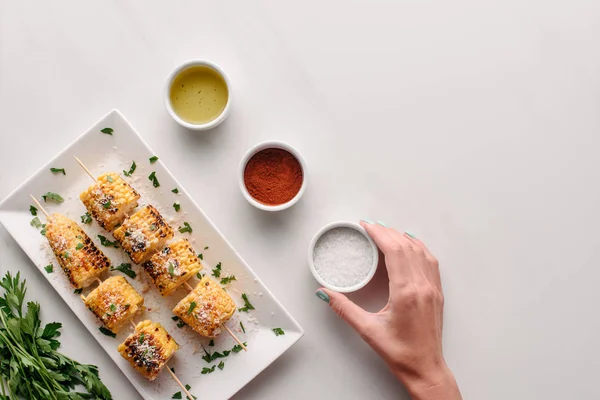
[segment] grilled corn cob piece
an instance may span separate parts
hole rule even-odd
[[[198,284],[195,289],[180,301],[173,310],[172,312],[199,334],[206,337],[213,338],[217,336],[221,331],[221,325],[229,319],[234,313],[236,308],[236,304],[226,291],[209,278],[205,276]]]
[[[127,337],[125,341],[119,345],[118,350],[124,359],[130,362],[133,368],[150,381],[154,380],[168,361],[179,348],[178,344],[160,324],[149,320],[145,320],[137,324],[133,333]]]
[[[96,219],[100,226],[110,232],[123,222],[135,207],[137,207],[140,196],[135,190],[116,173],[108,173],[99,176],[96,182],[86,190],[80,194],[80,198],[91,215]]]
[[[79,226],[75,222],[61,214],[53,214],[48,219],[46,226],[46,237],[57,259],[72,285],[77,288],[82,288],[88,286],[109,267],[110,261]]]
[[[174,235],[173,229],[168,225],[158,211],[152,205],[146,205],[124,221],[121,226],[114,230],[113,234],[115,238],[120,244],[123,249],[127,252],[134,263],[139,264],[149,259],[152,254],[164,246]]]
[[[144,298],[132,287],[124,277],[120,276],[114,276],[107,279],[103,282],[86,297],[82,296],[84,303],[100,320],[108,329],[115,333],[119,332],[135,315],[143,309]]]
[[[169,295],[181,285],[203,268],[196,254],[187,239],[180,239],[170,244],[160,251],[156,253],[147,261],[143,265],[144,270],[148,273],[155,285],[163,296]]]

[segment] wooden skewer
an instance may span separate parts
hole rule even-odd
[[[94,182],[96,182],[96,178],[93,175],[88,169],[82,162],[82,161],[75,156],[74,157],[79,164],[81,166]]]
[[[32,195],[30,193],[30,196],[39,208],[45,215],[47,219],[50,217],[49,213],[45,210],[38,200]]]
[[[241,346],[244,351],[248,351],[246,346],[244,344],[234,333],[231,329],[230,329],[224,324],[222,325],[225,329],[237,343]],[[79,164],[96,183],[96,180],[89,170],[88,169],[83,163],[82,161],[75,156],[74,157]],[[190,291],[194,290],[193,289],[187,282],[184,282],[184,286]]]
[[[237,343],[241,346],[244,351],[248,351],[246,346],[244,344],[234,333],[234,332],[223,323],[222,326]],[[184,282],[184,286],[190,291],[194,290],[188,282]]]

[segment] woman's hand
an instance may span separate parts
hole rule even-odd
[[[390,293],[388,303],[383,309],[376,313],[367,312],[352,302],[345,295],[325,289],[318,289],[317,296],[323,300],[328,301],[333,310],[356,330],[361,336],[385,361],[393,373],[404,383],[414,400],[454,400],[462,398],[460,392],[452,374],[446,365],[442,351],[443,306],[444,302],[438,262],[421,241],[407,234],[403,234],[381,225],[364,222],[360,222],[384,254],[389,278]]]

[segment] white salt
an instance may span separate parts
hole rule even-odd
[[[313,253],[313,262],[317,273],[322,279],[331,284],[340,287],[349,287],[359,283],[368,275],[371,270],[374,256],[372,247],[370,243],[364,235],[355,229],[346,227],[334,228],[326,232],[317,240]]]

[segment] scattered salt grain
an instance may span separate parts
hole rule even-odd
[[[317,241],[313,253],[313,261],[316,272],[325,281],[333,285],[341,287],[349,287],[359,283],[368,275],[372,267],[374,254],[370,243],[362,233],[352,228],[344,227],[334,228],[324,233]]]

